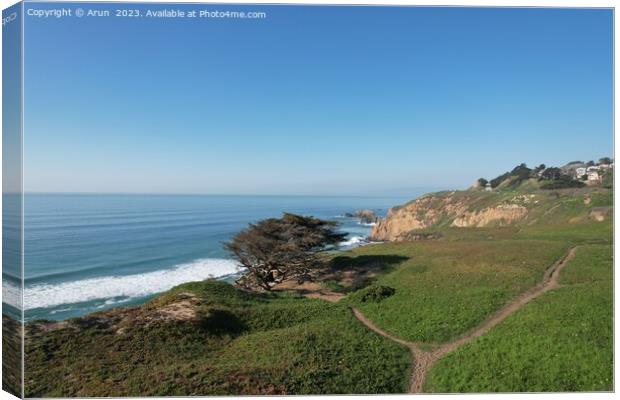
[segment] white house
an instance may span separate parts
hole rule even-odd
[[[593,166],[587,167],[587,172],[596,171],[597,171],[601,168],[600,167],[595,165]]]
[[[580,178],[587,173],[587,169],[584,167],[578,167],[580,168],[576,168],[575,173],[577,178]]]

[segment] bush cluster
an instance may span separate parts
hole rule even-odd
[[[395,289],[391,287],[382,285],[373,285],[359,291],[355,296],[362,302],[379,302],[395,294]]]

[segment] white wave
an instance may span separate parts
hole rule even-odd
[[[119,299],[121,300],[113,299],[109,299],[104,302],[104,305],[107,305],[116,304],[128,301],[128,299]]]
[[[355,247],[363,245],[368,243],[368,241],[365,237],[359,236],[353,236],[347,240],[339,243],[339,246],[344,247]]]
[[[3,280],[2,285],[2,302],[6,303],[15,308],[21,309],[22,294],[20,288],[5,280]]]
[[[224,259],[202,259],[186,264],[182,264],[170,269],[132,275],[94,278],[56,284],[43,284],[26,287],[24,295],[24,309],[44,308],[101,299],[118,298],[131,298],[142,297],[168,290],[182,283],[220,277],[236,273],[240,270],[236,261]]]
[[[57,309],[50,312],[51,316],[52,315],[59,313],[70,311],[71,311],[75,310],[71,307],[67,308]]]
[[[375,226],[376,224],[376,222],[366,223],[359,221],[361,222],[358,222],[359,225],[368,226]]]

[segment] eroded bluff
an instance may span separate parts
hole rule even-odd
[[[503,226],[512,224],[527,216],[528,210],[524,205],[515,203],[504,203],[485,206],[480,204],[472,197],[452,192],[447,194],[437,194],[427,195],[402,206],[398,206],[389,210],[386,218],[379,219],[371,234],[371,239],[379,241],[403,241],[407,239],[412,231],[430,228],[437,226],[474,227]]]

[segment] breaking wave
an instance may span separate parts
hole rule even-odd
[[[103,299],[117,299],[111,301],[143,297],[162,292],[183,283],[227,276],[239,272],[239,266],[234,260],[209,258],[211,259],[200,259],[190,263],[179,265],[171,269],[131,275],[94,278],[56,284],[39,284],[26,287],[24,295],[24,309],[44,308]]]
[[[339,243],[340,248],[341,247],[356,247],[364,245],[369,243],[367,239],[367,238],[360,236],[353,236],[347,240]]]
[[[21,289],[16,285],[7,281],[7,279],[3,279],[2,286],[2,302],[8,304],[14,308],[21,309]]]

